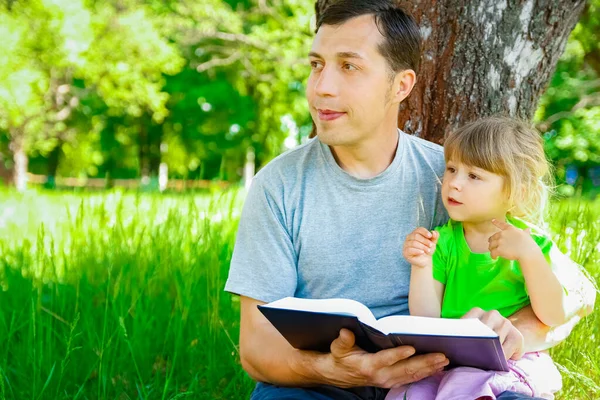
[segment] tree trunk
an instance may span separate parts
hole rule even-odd
[[[4,156],[5,155],[0,154],[0,179],[1,183],[7,185],[11,183],[12,183],[12,175],[10,170],[6,166],[6,160]]]
[[[139,155],[141,178],[142,186],[150,187],[152,189],[159,189],[158,179],[161,160],[161,153],[160,148],[162,140],[162,126],[155,123],[149,118],[145,118],[140,124],[139,143]]]
[[[12,140],[9,146],[12,152],[14,165],[13,168],[13,177],[12,179],[18,192],[24,192],[27,188],[28,157],[25,151],[25,147],[23,141],[22,132],[17,132],[13,131],[11,135]]]
[[[45,187],[53,190],[56,186],[56,182],[55,180],[60,160],[60,156],[62,152],[63,141],[59,140],[58,144],[56,146],[50,153],[48,157],[48,164],[47,181]]]
[[[139,150],[138,156],[141,179],[142,186],[147,186],[150,182],[149,149],[148,132],[147,121],[143,120],[139,124],[138,150]]]
[[[149,145],[148,147],[149,153],[148,151],[149,167],[150,175],[154,180],[159,174],[159,170],[161,162],[161,148],[163,137],[163,126],[152,122],[149,126],[148,137],[148,141]]]
[[[442,143],[445,132],[476,118],[493,114],[503,114],[526,119],[530,119],[564,49],[567,40],[585,5],[585,0],[548,0],[544,1],[524,0],[451,0],[440,2],[433,0],[421,0],[407,1],[401,0],[400,4],[415,17],[419,25],[423,39],[421,66],[416,87],[410,97],[400,105],[399,126],[405,131],[435,142]],[[319,0],[315,6],[317,13],[334,0]]]

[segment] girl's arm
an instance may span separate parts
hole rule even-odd
[[[413,315],[439,318],[441,314],[441,307],[444,291],[444,285],[438,281],[433,276],[433,265],[432,256],[435,250],[439,236],[439,232],[435,231],[431,232],[424,228],[418,228],[407,236],[404,246],[403,254],[405,258],[411,265],[411,274],[409,290],[409,306],[410,314]]]
[[[542,323],[537,317],[530,305],[518,311],[509,318],[514,326],[521,332],[524,338],[526,352],[545,350],[554,346],[566,339],[570,334],[575,325],[583,318],[592,312],[596,297],[596,288],[593,282],[583,272],[580,267],[557,249],[550,253],[554,274],[558,276],[562,285],[566,290],[566,300],[568,321],[558,326],[550,327]]]
[[[501,257],[506,259],[518,261],[524,276],[533,311],[541,322],[549,326],[556,326],[564,324],[571,317],[566,309],[566,298],[564,289],[545,257],[540,248],[531,236],[529,229],[522,230],[502,221],[492,220],[493,224],[502,230],[489,238],[489,247],[492,258]]]
[[[441,314],[441,308],[445,285],[433,278],[432,266],[421,267],[413,265],[411,269],[411,274],[409,290],[409,310],[411,315],[440,318]]]
[[[524,276],[533,311],[541,322],[551,327],[561,325],[568,321],[571,316],[567,315],[564,289],[538,246],[534,243],[535,247],[525,254],[518,260]]]

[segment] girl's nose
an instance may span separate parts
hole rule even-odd
[[[460,178],[456,176],[455,176],[450,179],[449,186],[453,189],[460,191],[462,187],[462,183]]]

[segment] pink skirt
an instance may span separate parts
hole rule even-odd
[[[520,360],[508,360],[510,372],[488,371],[467,367],[460,367],[441,372],[425,379],[391,390],[385,400],[472,400],[476,399],[495,400],[497,395],[505,391],[510,391],[547,399],[554,399],[554,393],[562,388],[562,379],[560,374],[549,355],[545,352],[533,352],[525,354]]]

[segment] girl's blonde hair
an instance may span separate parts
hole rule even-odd
[[[512,208],[508,211],[511,215],[522,218],[536,224],[541,223],[552,183],[551,172],[551,167],[545,156],[542,139],[540,133],[528,124],[522,121],[510,118],[497,116],[484,118],[467,124],[446,136],[444,144],[445,160],[456,162],[480,168],[505,177],[505,190]]]

